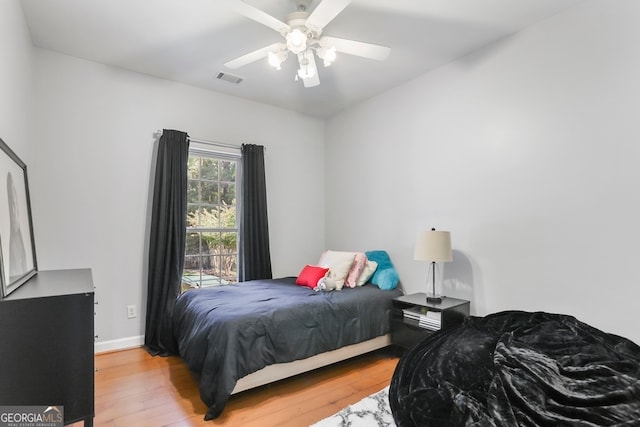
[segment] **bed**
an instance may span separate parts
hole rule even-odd
[[[397,426],[593,426],[610,425],[623,426],[640,425],[640,347],[627,339],[600,331],[571,316],[538,312],[506,311],[483,317],[471,317],[461,326],[432,335],[403,355],[394,373],[389,392],[389,402]]]
[[[335,291],[317,291],[295,284],[295,276],[277,279],[251,281],[230,285],[187,291],[178,298],[173,315],[173,327],[180,355],[192,370],[198,374],[201,400],[209,407],[205,420],[219,416],[231,394],[389,345],[389,321],[392,299],[402,294],[399,289],[382,290],[372,284]]]

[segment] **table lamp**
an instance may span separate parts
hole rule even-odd
[[[430,230],[421,232],[418,236],[415,247],[414,254],[414,260],[429,261],[432,272],[432,292],[427,294],[427,302],[437,304],[441,303],[444,296],[436,294],[435,279],[436,275],[435,270],[437,262],[452,262],[452,254],[450,232],[446,231],[436,231],[434,227]],[[427,280],[427,288],[428,286],[428,279]]]

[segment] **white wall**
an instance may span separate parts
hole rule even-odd
[[[29,86],[31,74],[31,41],[20,4],[18,0],[5,0],[0,2],[0,65],[0,137],[27,165],[29,160],[28,139]]]
[[[599,328],[640,341],[636,304],[640,297],[640,271],[636,267],[640,252],[640,143],[638,139],[640,118],[640,3],[634,0],[600,1],[595,0],[543,22],[490,47],[452,63],[334,117],[327,123],[326,240],[328,248],[388,249],[408,293],[425,291],[428,265],[412,260],[414,242],[419,230],[432,227],[451,231],[455,261],[445,266],[445,294],[472,299],[472,312],[481,315],[505,309],[541,310],[571,314]]]
[[[146,255],[150,184],[152,178],[151,163],[155,148],[155,131],[164,128],[184,130],[194,137],[239,145],[244,142],[266,146],[266,170],[273,270],[275,276],[296,275],[308,260],[317,256],[324,247],[324,122],[279,109],[34,48],[33,113],[31,120],[33,128],[31,173],[36,245],[41,269],[90,267],[93,271],[97,301],[96,332],[102,342],[143,335],[146,303]],[[139,317],[128,321],[125,307],[130,304],[137,304]]]
[[[147,208],[155,129],[178,128],[198,137],[234,143],[248,142],[267,145],[267,169],[274,275],[293,274],[327,247],[339,249],[388,249],[408,293],[424,290],[427,265],[411,260],[417,231],[433,226],[453,231],[454,262],[445,266],[445,294],[470,298],[475,315],[513,308],[570,313],[603,329],[640,341],[640,334],[633,326],[639,274],[633,266],[638,256],[640,196],[632,184],[640,182],[640,146],[636,140],[640,107],[639,4],[632,0],[592,1],[338,115],[325,126],[321,121],[226,96],[32,48],[17,0],[0,1],[0,135],[29,165],[38,260],[41,269],[92,267],[97,290],[96,330],[102,342],[143,334]],[[137,303],[140,317],[127,321],[125,306]]]

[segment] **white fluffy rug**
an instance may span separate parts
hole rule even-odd
[[[343,409],[337,413],[314,424],[310,427],[374,427],[378,426],[383,427],[396,427],[390,408],[388,397],[388,393],[389,387],[386,388],[365,398],[358,402]]]

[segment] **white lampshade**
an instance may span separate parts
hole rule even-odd
[[[420,260],[432,262],[452,262],[452,250],[451,245],[450,232],[446,231],[437,231],[433,229],[428,231],[424,231],[419,234],[416,243],[414,253],[414,260]]]
[[[323,60],[324,67],[329,67],[333,62],[336,58],[336,51],[335,47],[325,48],[327,47],[320,46],[316,50],[318,57]]]
[[[296,28],[287,34],[286,37],[287,42],[286,45],[289,50],[295,54],[305,51],[307,48],[307,34],[303,33],[301,30]]]
[[[281,68],[281,64],[287,59],[287,55],[285,51],[281,51],[277,52],[269,52],[268,55],[268,63],[279,71]]]

